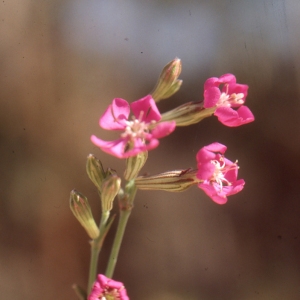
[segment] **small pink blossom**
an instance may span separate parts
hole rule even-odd
[[[91,136],[91,141],[105,152],[106,152],[119,158],[126,158],[137,155],[138,153],[153,149],[157,147],[159,143],[158,139],[166,136],[174,131],[176,125],[175,121],[156,123],[162,118],[155,103],[151,95],[145,97],[130,104],[130,106],[126,100],[119,98],[115,98],[112,103],[107,109],[100,119],[99,124],[103,129],[124,131],[121,134],[119,139],[112,141],[103,141],[95,136]],[[133,117],[129,120],[130,108],[133,113]]]
[[[210,78],[205,82],[204,87],[204,107],[207,108],[216,107],[215,113],[213,114],[217,116],[219,121],[223,124],[230,127],[234,127],[249,123],[254,121],[254,117],[252,113],[248,107],[243,105],[247,96],[248,90],[248,85],[236,83],[236,77],[231,74],[225,74],[218,78],[214,77]],[[223,85],[220,90],[219,86]],[[236,110],[232,108],[239,108]]]
[[[227,201],[227,196],[235,194],[239,192],[243,189],[245,183],[243,179],[237,180],[238,171],[238,167],[237,162],[232,162],[224,157],[224,154],[227,148],[228,147],[216,142],[204,147],[198,151],[196,158],[198,163],[198,167],[197,178],[201,181],[198,185],[213,201],[219,204],[225,204]]]
[[[88,296],[88,300],[105,300],[103,299],[110,300],[129,300],[126,290],[122,282],[115,281],[106,277],[105,275],[99,274],[96,281],[93,286],[90,295]]]

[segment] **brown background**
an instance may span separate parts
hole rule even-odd
[[[183,193],[139,192],[126,233],[114,279],[124,281],[131,299],[183,299],[200,300],[300,299],[300,199],[299,195],[300,107],[299,97],[300,1],[247,0],[183,1],[63,1],[3,0],[0,4],[0,163],[1,170],[0,187],[0,299],[35,299],[77,299],[70,287],[73,282],[86,286],[89,256],[88,237],[68,209],[69,193],[74,187],[89,197],[97,221],[100,207],[96,191],[85,173],[85,158],[90,153],[97,155],[106,167],[112,167],[122,174],[125,163],[101,152],[88,141],[91,133],[110,141],[115,135],[98,128],[98,118],[114,97],[121,97],[130,101],[137,100],[151,91],[163,66],[176,56],[183,60],[183,86],[175,96],[159,105],[162,112],[188,101],[202,99],[204,80],[230,72],[235,74],[240,82],[250,86],[247,104],[256,116],[256,122],[237,128],[226,128],[213,117],[192,126],[178,129],[170,136],[162,140],[160,147],[152,151],[143,172],[155,173],[195,166],[195,155],[202,146],[217,141],[228,145],[227,158],[240,160],[240,175],[246,182],[244,192],[232,197],[224,207],[217,205],[195,187]],[[99,270],[103,272],[111,244],[112,234],[108,239],[102,254]]]

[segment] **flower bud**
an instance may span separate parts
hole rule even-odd
[[[126,161],[126,169],[124,173],[124,178],[128,181],[129,181],[137,177],[140,170],[141,170],[145,163],[148,157],[148,151],[147,151],[139,153],[135,156],[127,158]]]
[[[96,239],[99,235],[99,230],[96,224],[92,215],[91,209],[89,204],[87,198],[77,191],[76,190],[72,190],[70,194],[70,208],[74,215],[80,223],[84,228],[88,234],[92,239]]]
[[[197,170],[188,169],[186,170],[176,170],[162,173],[157,175],[149,176],[143,176],[135,178],[135,185],[138,189],[145,190],[162,190],[172,192],[179,192],[185,190],[194,184],[196,184],[200,181],[196,178]]]
[[[163,99],[167,98],[171,96],[176,92],[178,91],[182,83],[182,80],[178,80],[178,78],[181,72],[181,61],[179,58],[175,58],[175,59],[168,63],[164,68],[161,73],[157,84],[154,91],[151,94],[156,103]]]
[[[100,192],[101,192],[101,188],[103,179],[106,177],[106,173],[104,170],[100,160],[96,158],[93,154],[89,154],[87,158],[86,169],[88,175],[92,182],[93,182]]]
[[[162,114],[162,118],[160,122],[170,121],[174,121],[176,122],[176,126],[186,126],[194,124],[199,122],[203,119],[212,115],[216,109],[215,107],[209,108],[204,108],[203,106],[203,102],[188,102],[172,110]]]
[[[116,175],[112,175],[103,180],[102,185],[101,201],[102,207],[102,212],[106,212],[111,210],[112,209],[113,201],[120,189],[121,183],[121,179]]]
[[[183,82],[182,80],[176,80],[176,82],[174,82],[174,83],[164,95],[164,99],[171,97],[171,96],[177,92],[180,88]],[[158,102],[157,100],[156,102]]]

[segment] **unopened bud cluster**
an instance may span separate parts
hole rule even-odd
[[[115,171],[109,168],[107,171],[104,171],[101,161],[94,156],[93,154],[89,154],[87,158],[86,170],[89,177],[93,183],[94,183],[98,190],[101,198],[102,212],[106,212],[112,210],[113,201],[118,193],[120,189],[121,183],[121,179],[116,175]]]

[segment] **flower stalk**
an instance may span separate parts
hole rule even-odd
[[[108,232],[115,218],[115,215],[112,216],[109,221],[109,216],[110,212],[104,212],[102,215],[99,227],[100,229],[100,233],[99,237],[94,240],[90,241],[91,247],[91,251],[90,266],[89,270],[88,289],[88,294],[90,293],[97,274],[97,269],[99,256],[103,243]]]
[[[119,193],[119,205],[120,215],[117,229],[115,237],[110,255],[107,267],[105,274],[107,277],[112,278],[114,272],[118,257],[121,245],[124,235],[125,231],[133,206],[134,199],[136,194],[136,188],[133,181],[129,181],[127,185],[124,193]]]

